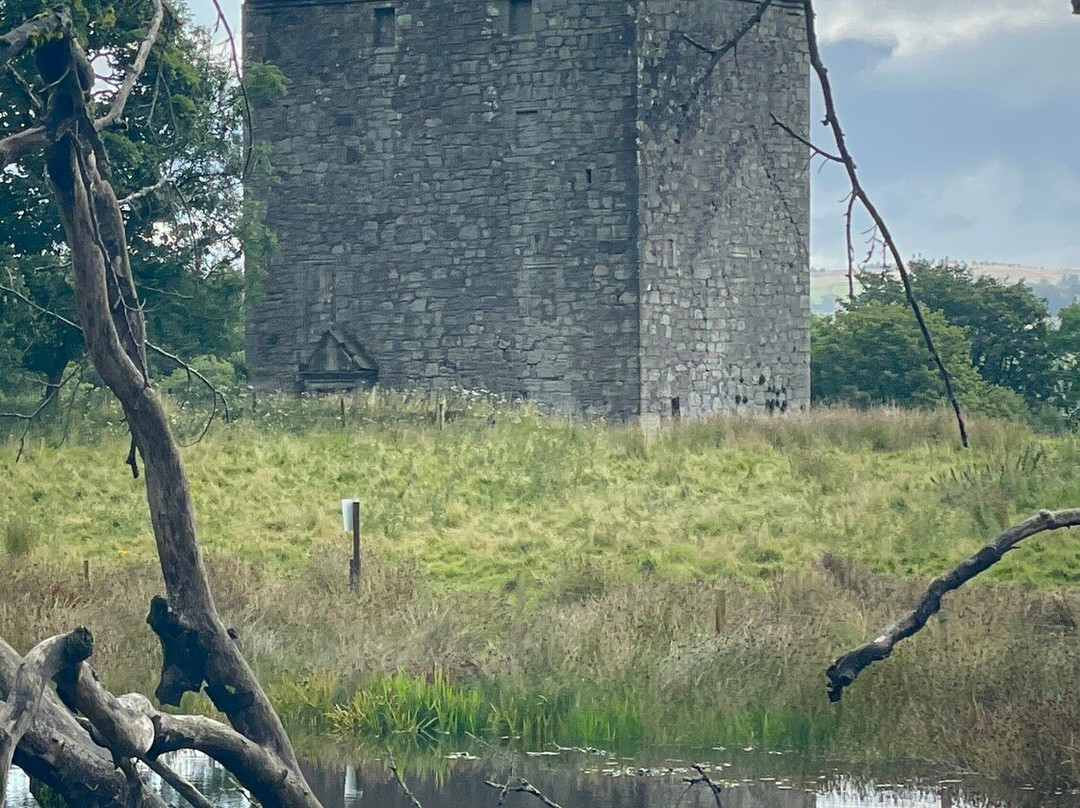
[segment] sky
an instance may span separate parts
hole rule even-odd
[[[818,29],[841,120],[867,192],[884,215],[903,255],[1080,270],[1080,61],[1080,16],[1073,16],[1066,0],[817,0]],[[814,268],[838,269],[846,267],[843,214],[847,180],[838,166],[816,167],[812,187],[811,263]],[[827,150],[834,150],[818,105],[812,117],[812,139]],[[211,25],[216,17],[212,0],[188,0],[198,22]],[[219,0],[234,29],[239,27],[239,0]]]

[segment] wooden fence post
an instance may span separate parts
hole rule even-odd
[[[726,627],[726,594],[725,590],[721,590],[716,593],[714,618],[715,616],[715,632],[718,636],[723,633]]]
[[[361,577],[361,564],[360,503],[358,499],[351,502],[352,516],[353,548],[353,553],[350,565],[350,590],[354,593],[358,591]]]

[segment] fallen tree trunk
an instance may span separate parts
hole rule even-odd
[[[1025,539],[1043,532],[1080,526],[1080,509],[1067,509],[1052,512],[1044,510],[1024,521],[1007,529],[977,553],[931,583],[912,611],[901,620],[887,627],[873,640],[839,657],[826,672],[830,702],[842,699],[844,689],[853,683],[860,673],[875,662],[888,658],[897,643],[915,634],[925,626],[930,617],[941,609],[943,597],[994,565]]]
[[[69,806],[84,808],[167,808],[166,804],[140,781],[132,782],[116,767],[111,755],[93,741],[89,735],[51,689],[45,689],[32,721],[22,737],[14,753],[13,762],[34,779],[43,783],[63,798]],[[25,660],[10,646],[0,639],[0,698],[8,699],[14,688],[19,668]]]
[[[87,629],[80,627],[69,633],[48,638],[31,649],[18,667],[14,683],[0,707],[0,796],[6,793],[7,779],[15,749],[36,716],[47,683],[65,668],[78,664],[90,656],[93,648],[92,636]]]
[[[65,704],[87,717],[95,740],[118,757],[135,758],[149,764],[163,754],[186,749],[199,751],[219,762],[235,776],[238,782],[254,796],[264,808],[307,808],[315,799],[304,779],[295,775],[273,751],[251,740],[225,724],[207,717],[172,715],[158,711],[146,697],[139,694],[113,695],[100,684],[89,665],[84,663],[63,670],[57,677],[58,692]]]

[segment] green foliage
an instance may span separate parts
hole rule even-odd
[[[1055,386],[1053,399],[1074,421],[1080,408],[1080,304],[1075,302],[1061,309],[1059,317],[1058,327],[1048,332],[1047,339],[1049,351],[1053,358]]]
[[[171,10],[166,16],[161,35],[128,102],[121,123],[103,134],[117,196],[123,198],[167,179],[168,183],[128,204],[125,215],[132,267],[140,291],[150,340],[177,354],[230,356],[241,349],[240,308],[243,286],[237,231],[241,195],[239,176],[243,158],[238,84],[214,49],[209,33],[192,28]],[[46,382],[57,383],[68,365],[83,355],[79,331],[40,311],[45,309],[77,322],[62,228],[46,184],[40,155],[32,155],[17,168],[0,174],[0,283],[15,290],[0,293],[0,384],[10,393]],[[142,4],[115,4],[102,0],[81,0],[72,7],[77,32],[96,70],[115,79],[125,72],[146,30],[149,8]],[[0,137],[42,122],[45,93],[35,75],[32,53],[26,53],[0,74]],[[0,30],[6,30],[42,9],[38,0],[13,0],[0,6]],[[92,115],[102,115],[112,102],[111,84],[99,84]]]
[[[1046,303],[1023,283],[1008,285],[984,276],[976,276],[963,264],[914,260],[909,266],[914,294],[919,301],[936,344],[953,379],[962,406],[972,412],[1011,417],[1027,409],[1029,422],[1047,430],[1065,428],[1065,416],[1077,411],[1080,399],[1080,303],[1062,309],[1059,326],[1051,322]],[[813,400],[859,405],[888,401],[904,406],[927,407],[941,401],[944,391],[909,308],[901,281],[892,274],[860,274],[861,291],[836,314],[812,320]]]
[[[452,684],[443,670],[436,669],[433,676],[412,676],[402,671],[379,680],[357,692],[347,705],[335,708],[330,718],[338,732],[377,738],[405,734],[430,740],[444,734],[459,739],[482,732],[486,707],[479,692]]]
[[[937,406],[945,399],[945,388],[936,365],[928,353],[920,330],[910,310],[903,306],[871,302],[827,318],[814,318],[812,322],[812,389],[815,400],[824,403],[846,403],[864,406],[887,404],[929,408]],[[963,407],[970,412],[1005,417],[1020,415],[1025,412],[1024,402],[1015,393],[987,382],[970,362],[971,342],[965,329],[949,324],[941,312],[927,311],[924,316],[939,352],[950,373],[954,390]]]
[[[909,266],[913,292],[924,309],[939,312],[950,326],[963,329],[968,338],[969,362],[987,383],[1012,390],[1033,406],[1052,397],[1054,384],[1047,341],[1049,313],[1045,301],[1041,300],[1024,283],[1006,285],[993,278],[974,275],[966,265],[945,261],[931,262],[915,259]],[[849,310],[879,304],[904,307],[907,303],[903,286],[895,274],[862,273],[859,278],[862,289]]]
[[[279,100],[288,93],[289,80],[277,66],[267,63],[250,61],[245,64],[244,77],[244,85],[247,101],[253,109],[259,109],[267,106]]]

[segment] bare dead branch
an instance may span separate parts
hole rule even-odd
[[[67,705],[88,717],[94,739],[118,758],[139,758],[149,763],[165,753],[185,749],[201,751],[219,762],[234,775],[242,786],[250,791],[265,808],[312,808],[318,805],[303,779],[291,770],[270,750],[246,738],[235,730],[215,720],[199,716],[173,716],[159,712],[148,699],[140,694],[128,694],[117,697],[104,688],[87,663],[62,670],[57,677],[58,693]]]
[[[0,169],[16,163],[29,154],[42,150],[48,143],[47,134],[44,126],[35,126],[0,139]]]
[[[95,129],[100,132],[112,125],[119,119],[134,88],[145,67],[151,51],[158,37],[165,14],[164,6],[161,0],[151,0],[153,10],[147,34],[140,44],[135,60],[129,68],[108,112],[94,122]]]
[[[388,749],[387,756],[387,765],[406,797],[415,808],[423,808],[422,804],[415,796],[408,786],[399,772],[392,754]]]
[[[691,768],[698,773],[696,777],[684,778],[684,782],[688,784],[688,788],[692,788],[699,784],[705,784],[710,790],[716,803],[717,808],[723,808],[721,796],[722,795],[723,787],[712,780],[700,764],[695,764]]]
[[[849,302],[854,304],[855,296],[855,257],[852,228],[853,230],[854,207],[856,200],[854,193],[848,193],[845,215],[845,240],[847,260],[847,274],[848,280]]]
[[[778,118],[774,113],[770,113],[773,124],[777,126],[794,139],[800,142],[810,148],[812,152],[832,162],[843,163],[842,158],[826,151],[813,144],[810,140],[804,137]]]
[[[227,398],[205,375],[177,356],[147,341],[147,348],[153,352],[173,362],[187,373],[189,380],[193,377],[197,379],[205,385],[212,395],[213,405],[212,411],[199,437],[196,442],[200,441],[207,433],[217,413],[217,402],[219,398],[223,407],[226,424],[230,422],[231,416]]]
[[[144,759],[144,763],[174,789],[186,802],[194,808],[216,808],[195,786],[159,759]]]
[[[704,85],[712,76],[716,68],[725,55],[735,49],[743,38],[760,23],[765,13],[772,4],[773,0],[761,0],[757,9],[731,37],[717,47],[711,47],[704,44],[687,34],[683,33],[683,39],[693,47],[711,56],[704,73],[692,85],[687,99],[684,104],[693,99]]]
[[[888,658],[897,643],[915,634],[925,626],[929,618],[940,610],[944,595],[959,588],[968,581],[993,566],[1025,539],[1043,532],[1080,526],[1080,508],[1054,511],[1043,511],[1004,531],[977,553],[946,573],[933,580],[912,611],[901,620],[885,628],[878,637],[838,658],[825,673],[829,681],[828,692],[831,701],[840,701],[845,688],[852,684],[861,672],[875,662]]]
[[[896,264],[904,287],[907,300],[916,318],[925,343],[943,381],[947,397],[955,413],[962,444],[965,448],[970,445],[965,421],[953,388],[950,374],[935,345],[922,313],[920,305],[915,297],[905,263],[886,223],[860,182],[855,162],[847,145],[846,138],[839,121],[828,73],[821,56],[816,32],[813,0],[804,0],[806,33],[811,64],[817,76],[822,91],[826,112],[824,124],[831,129],[839,155],[846,170],[853,193],[873,220]]]
[[[27,654],[19,666],[14,683],[5,702],[0,703],[0,794],[6,793],[7,778],[16,747],[35,718],[47,683],[61,670],[73,664],[78,664],[90,656],[93,649],[93,637],[86,628],[80,627],[69,633],[51,637],[39,643]]]
[[[56,387],[56,393],[52,395],[46,395],[36,408],[29,414],[14,412],[0,412],[0,418],[4,417],[25,421],[24,428],[20,436],[15,462],[19,463],[25,451],[25,441],[33,424],[54,399],[56,394],[64,388],[77,372],[81,378],[82,371],[81,366],[78,366],[64,377]]]
[[[142,188],[125,197],[118,200],[118,204],[122,207],[129,207],[133,203],[154,193],[170,184],[171,180],[164,177],[152,185]]]
[[[51,689],[45,689],[35,719],[18,746],[13,761],[33,779],[47,784],[64,798],[68,805],[84,808],[114,808],[118,805],[127,805],[133,808],[166,808],[165,803],[143,783],[130,783],[117,769],[114,760],[101,746],[93,742],[86,731]],[[11,692],[23,658],[0,638],[0,692]]]
[[[69,11],[65,8],[58,8],[38,16],[22,24],[0,36],[0,68],[5,65],[35,43],[64,31],[70,30],[72,20]]]
[[[501,795],[499,803],[501,806],[507,793],[522,793],[534,796],[550,808],[562,808],[559,804],[553,801],[536,788],[524,778],[518,777],[516,785],[512,785],[510,780],[504,783],[498,783],[489,780],[484,782],[487,786],[500,790]]]
[[[19,291],[12,285],[6,285],[0,284],[0,292],[10,294],[39,312],[66,325],[74,330],[82,332],[80,326],[71,320],[49,309],[43,307],[35,301]]]

